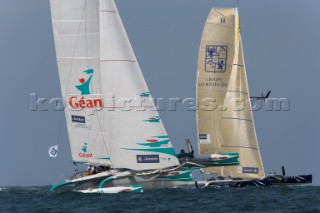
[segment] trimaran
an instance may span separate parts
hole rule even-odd
[[[73,186],[74,190],[86,193],[113,193],[183,186],[193,185],[190,168],[180,164],[172,145],[154,104],[121,20],[114,0],[50,0],[53,30],[62,95],[65,102],[65,115],[73,162],[77,164],[89,164],[97,167],[97,172],[91,174],[80,172],[69,178],[65,182],[52,186],[51,191],[68,186]],[[209,164],[216,161],[209,158]]]
[[[73,186],[74,190],[86,193],[96,193],[140,192],[144,190],[193,185],[190,167],[201,168],[204,173],[214,174],[213,178],[203,182],[196,182],[196,185],[239,187],[250,185],[257,186],[269,185],[271,181],[266,179],[257,140],[252,113],[241,39],[238,8],[224,8],[212,9],[205,24],[199,53],[198,66],[197,97],[199,109],[197,113],[198,145],[200,156],[195,158],[191,149],[191,153],[176,154],[154,104],[121,20],[114,0],[50,0],[53,29],[62,95],[66,103],[65,115],[73,162],[77,164],[88,164],[96,166],[99,171],[89,175],[86,171],[78,173],[59,184],[52,187],[51,192],[65,186]]]
[[[256,186],[261,186],[270,185],[270,181],[265,179],[265,174],[257,139],[253,118],[243,53],[240,26],[240,20],[239,13],[237,8],[213,8],[208,17],[204,28],[200,46],[198,61],[197,96],[197,101],[199,108],[197,112],[198,146],[200,156],[208,156],[212,159],[219,159],[216,154],[223,155],[220,159],[225,159],[239,158],[240,164],[234,164],[227,167],[225,165],[202,168],[203,173],[213,174],[214,176],[206,181],[198,182],[207,186],[214,186],[241,187],[249,185]],[[187,157],[181,162],[191,161],[201,166],[205,166],[198,161]]]

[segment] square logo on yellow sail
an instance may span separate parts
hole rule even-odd
[[[206,48],[205,68],[205,71],[210,72],[218,72],[222,73],[226,71],[227,63],[227,46],[225,45],[207,45]]]

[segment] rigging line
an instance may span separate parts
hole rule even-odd
[[[96,91],[102,90],[101,75],[101,66],[99,61],[98,65],[99,69],[99,77],[97,78],[97,82]],[[90,46],[91,57],[94,58],[93,47],[93,24],[91,24],[90,33],[91,37],[90,38],[91,45]],[[92,7],[91,15],[92,15],[91,19],[93,19],[94,11],[99,11],[99,1],[96,1],[95,5],[93,2]],[[100,34],[100,13],[97,13],[98,24],[97,28],[98,26],[99,36]],[[99,43],[99,50],[98,48],[99,53],[99,55],[101,50],[100,45],[100,40],[99,40],[98,45]],[[100,60],[100,54],[99,56],[94,57]],[[93,90],[93,86],[91,83],[90,87],[91,85],[92,92]],[[100,37],[98,38],[99,39],[100,39]],[[96,75],[97,77],[97,72]]]
[[[90,49],[90,56],[93,57],[93,23],[91,23],[90,28],[90,46],[91,44]],[[91,13],[91,19],[93,19],[94,12],[94,8],[95,4],[93,3],[92,2]],[[99,9],[95,10],[98,11],[98,10]]]
[[[58,133],[57,140],[57,144],[59,148],[60,142],[60,137],[62,129],[63,114],[61,110],[61,112],[60,123]]]
[[[85,39],[86,53],[85,51],[86,57],[87,69],[90,69],[89,64],[88,42],[87,31],[87,23],[85,20],[84,25],[84,31]],[[92,122],[93,120],[93,116],[95,113],[94,111],[92,115],[90,111],[90,124],[87,137],[87,142],[89,142],[91,133]],[[85,0],[85,4],[84,19],[87,20],[87,7],[90,7],[87,4],[87,0]],[[93,87],[91,83],[90,85],[91,89],[91,91],[93,91]],[[89,36],[92,38],[92,35]],[[91,31],[90,33],[92,33]],[[92,17],[91,18],[92,20]],[[92,24],[91,25],[92,27]]]
[[[84,31],[85,39],[86,51],[87,61],[86,59],[87,65],[87,69],[89,69],[89,64],[88,55],[89,57],[88,52],[88,43],[87,38],[88,40],[87,35],[87,22],[84,22]],[[83,19],[87,20],[87,0],[85,0],[85,18]]]
[[[93,116],[94,114],[90,116],[90,124],[87,137],[87,142],[89,142],[91,133],[91,129],[93,121]]]
[[[88,133],[88,142],[90,139],[92,123],[94,121],[94,117],[96,117],[97,120],[99,125],[99,132],[93,141],[94,142],[95,142],[97,138],[99,133],[101,134],[103,142],[103,144],[107,153],[108,157],[110,157],[110,155],[108,152],[108,151],[104,137],[104,133],[99,119],[98,112],[93,112],[92,117],[92,121],[90,124],[89,130]],[[91,23],[90,31],[91,29],[90,37],[91,43],[90,47],[91,53],[92,56],[93,54],[93,47],[92,43],[93,39],[92,34],[93,28],[92,30],[93,25]],[[86,34],[86,53],[88,57],[89,47],[88,49],[87,39],[88,39]],[[98,81],[100,84],[100,89],[101,87],[101,71],[99,77]],[[91,14],[93,17],[94,8],[94,4],[92,4],[92,9]],[[93,86],[91,83],[90,88],[91,86],[91,91],[95,91],[93,90]],[[89,60],[87,60],[87,65],[89,69]],[[98,11],[98,6],[96,7],[97,11]],[[93,18],[92,16],[91,19]],[[98,91],[98,88],[97,89]]]
[[[66,102],[66,97],[68,93],[69,87],[68,87],[70,80],[73,64],[74,60],[72,58],[71,62],[71,66],[70,66],[68,78],[66,91],[65,94],[65,100]],[[63,114],[62,114],[60,122],[60,125],[58,135],[58,145],[60,142],[61,128],[62,126]],[[76,48],[78,41],[78,37],[79,39],[78,35],[77,37],[72,57],[74,57]],[[80,31],[81,23],[80,21],[78,29],[78,34]],[[82,15],[81,20],[83,20],[83,13],[82,11]],[[86,8],[84,6],[83,10]]]
[[[105,147],[108,157],[110,157],[110,162],[112,167],[112,164],[111,157],[110,154],[108,148],[105,141],[105,136],[104,138],[105,135],[102,127],[101,126],[100,119],[99,121],[99,116],[97,116],[97,118],[99,126],[102,136],[103,143]]]
[[[74,61],[74,59],[71,60],[71,66],[70,66],[68,78],[67,83],[66,91],[65,93],[65,97],[67,96],[69,89],[68,85],[69,85],[71,75]],[[72,55],[72,59],[75,56],[76,48],[78,43],[79,37],[80,36],[77,36],[75,44]],[[83,16],[85,8],[85,7],[84,5],[81,18],[81,22],[79,24],[78,30],[77,34],[79,34],[81,26],[83,20]]]
[[[98,122],[99,127],[102,138],[103,144],[107,153],[105,153],[109,156],[107,157],[111,157],[108,149],[107,144],[105,140],[105,130],[104,132],[101,123],[102,122],[106,119],[103,118],[105,117],[103,113],[98,112],[94,112],[97,113],[96,118]],[[99,83],[96,89],[99,90],[99,87],[102,91],[102,87],[101,76],[102,78],[101,71],[101,65],[99,61],[99,78],[97,80],[98,84]],[[98,13],[99,25],[99,32],[101,31],[100,28],[100,13]],[[97,2],[96,7],[96,11],[99,11],[99,2]],[[100,116],[97,115],[100,114],[102,115],[102,121],[100,121]],[[110,158],[110,160],[111,166],[112,168],[112,162]],[[91,49],[91,51],[93,47],[91,43]],[[99,50],[100,53],[101,49],[101,47]],[[92,29],[92,24],[91,26],[91,31]],[[92,42],[92,36],[91,38],[91,42]],[[92,50],[91,53],[93,52]],[[100,41],[99,42],[100,44]]]
[[[189,162],[184,162],[184,163],[170,169],[155,169],[157,170],[142,172],[144,171],[140,172],[138,172],[134,175],[141,176],[145,176],[155,174],[167,173],[168,172],[174,171],[184,166],[188,163],[191,163]]]

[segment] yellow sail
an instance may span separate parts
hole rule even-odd
[[[211,167],[203,169],[207,173],[226,175],[236,178],[253,178],[260,179],[265,176],[254,125],[244,60],[240,30],[240,20],[237,8],[216,8],[211,10],[206,22],[202,36],[199,54],[198,65],[197,98],[199,109],[197,115],[198,138],[199,154],[228,153],[239,153],[240,166]]]

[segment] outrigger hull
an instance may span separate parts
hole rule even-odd
[[[201,187],[224,188],[241,188],[251,186],[256,187],[260,187],[271,186],[271,181],[267,179],[257,180],[244,180],[246,179],[240,180],[236,180],[229,179],[225,180],[218,180],[206,181],[202,181],[196,182],[197,187]]]
[[[85,193],[94,193],[107,194],[124,193],[133,192],[138,193],[142,193],[143,191],[143,187],[141,184],[138,184],[134,185],[130,185],[120,186],[104,188],[92,189],[83,190],[79,190],[78,192]]]
[[[91,177],[75,179],[52,187],[50,191],[57,191],[59,188],[62,189],[66,186],[72,186],[73,190],[78,192],[89,193],[108,193],[131,192],[139,192],[151,190],[155,189],[159,189],[181,187],[193,187],[195,186],[191,176],[191,170],[185,170],[183,171],[176,171],[158,174],[143,175],[130,175],[130,172],[124,172],[117,175],[112,175],[98,176],[92,175]]]
[[[312,175],[308,175],[290,176],[274,175],[270,175],[266,178],[272,182],[272,185],[294,185],[311,184],[312,182]]]

